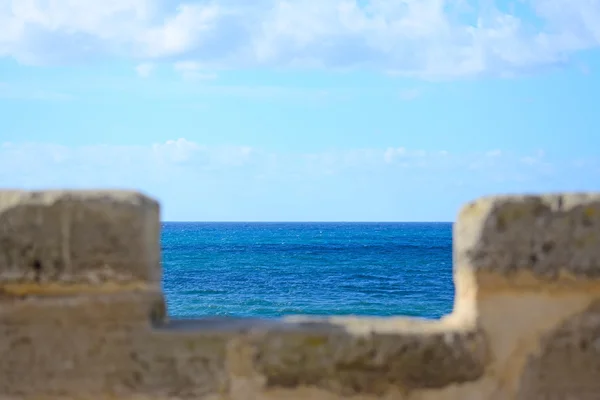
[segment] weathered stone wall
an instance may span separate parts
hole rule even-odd
[[[159,204],[135,192],[32,192],[0,191],[0,400],[23,399],[333,399],[479,400],[484,399],[600,399],[600,196],[566,195],[486,198],[464,206],[454,227],[455,308],[452,314],[436,322],[404,318],[288,318],[278,322],[241,319],[167,320],[160,284]]]

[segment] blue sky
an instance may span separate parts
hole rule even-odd
[[[179,2],[162,0],[0,0],[0,187],[36,189],[49,188],[135,188],[161,200],[164,220],[307,221],[453,221],[461,204],[479,196],[500,193],[600,190],[600,0],[522,0],[508,1],[430,0],[229,0]]]

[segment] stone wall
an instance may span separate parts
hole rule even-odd
[[[566,195],[485,198],[464,206],[454,227],[455,308],[452,314],[436,322],[404,318],[289,318],[279,321],[220,319],[168,321],[161,290],[159,204],[136,192],[32,192],[0,191],[0,399],[244,399],[408,399],[412,400],[551,399],[600,399],[600,196]]]

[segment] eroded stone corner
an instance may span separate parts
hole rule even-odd
[[[456,304],[469,304],[474,312],[475,319],[488,338],[491,360],[487,370],[497,381],[498,388],[511,398],[522,392],[522,376],[531,374],[530,359],[538,354],[542,337],[554,331],[600,299],[600,195],[588,194],[557,194],[544,196],[501,196],[480,199],[463,207],[454,228],[454,262],[457,297]],[[526,398],[564,398],[538,388],[533,390],[529,378]],[[563,393],[568,396],[568,391],[578,393],[574,387]],[[559,361],[553,367],[562,368]]]
[[[141,287],[151,285],[158,287],[161,278],[160,257],[160,210],[157,202],[137,192],[119,191],[50,191],[44,192],[0,191],[0,289],[6,294],[20,295],[27,291],[58,292],[65,287],[77,290],[92,290],[106,284],[107,288],[125,285]]]
[[[132,350],[151,335],[151,325],[165,323],[166,313],[161,287],[159,203],[139,193],[124,191],[48,191],[44,192],[0,191],[0,338],[0,397],[31,398],[44,395],[53,398],[78,398],[89,396],[116,396],[120,393],[135,394],[138,389],[136,363],[131,357]]]
[[[575,193],[540,196],[503,196],[483,198],[466,205],[461,211],[454,227],[454,259],[456,268],[467,268],[476,273],[488,273],[509,278],[527,273],[539,279],[551,281],[567,275],[576,280],[600,279],[600,194],[579,194]]]

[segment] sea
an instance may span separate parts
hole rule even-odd
[[[290,315],[321,315],[408,316],[436,319],[450,312],[453,304],[454,290],[452,278],[452,223],[201,223],[167,222],[162,224],[163,284],[169,315],[174,318],[193,318],[215,316],[275,318]]]

